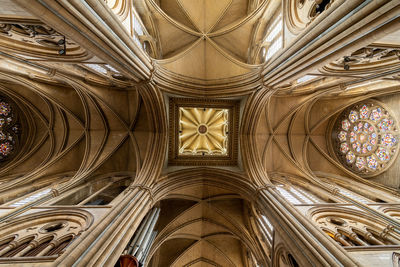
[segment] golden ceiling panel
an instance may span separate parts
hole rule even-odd
[[[209,100],[174,98],[170,98],[170,121],[169,156],[168,163],[171,165],[236,165],[237,161],[239,101],[226,100]]]
[[[179,155],[227,155],[228,151],[227,143],[228,141],[229,127],[228,123],[229,117],[229,109],[209,108],[193,108],[179,107]]]

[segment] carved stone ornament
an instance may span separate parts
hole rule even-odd
[[[47,25],[7,24],[3,22],[0,26],[0,46],[8,52],[14,52],[21,56],[25,56],[31,58],[45,58],[53,61],[57,60],[76,59],[85,59],[88,53],[77,44]],[[54,56],[58,56],[55,59]]]
[[[392,48],[365,47],[356,51],[350,55],[342,57],[331,63],[325,66],[321,70],[321,72],[330,73],[357,73],[362,74],[375,73],[379,70],[384,70],[386,71],[392,68],[397,68],[400,64],[400,50]]]

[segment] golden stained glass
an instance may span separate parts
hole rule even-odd
[[[219,155],[224,156],[228,154],[228,118],[229,114],[228,109],[214,108],[201,108],[179,107],[179,155]]]

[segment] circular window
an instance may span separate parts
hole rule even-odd
[[[356,104],[344,111],[334,125],[333,136],[334,151],[345,167],[362,176],[372,176],[382,172],[388,168],[397,154],[398,141],[397,130],[397,123],[391,114],[377,102],[373,101],[366,103]]]

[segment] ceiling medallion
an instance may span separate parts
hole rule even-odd
[[[237,165],[237,139],[239,108],[239,102],[228,100],[206,100],[175,98],[170,98],[170,124],[169,165]]]
[[[397,123],[389,111],[376,101],[370,101],[368,102],[356,104],[345,110],[336,121],[332,135],[335,153],[344,166],[353,172],[365,177],[371,177],[383,172],[392,164],[398,153],[398,128]]]

